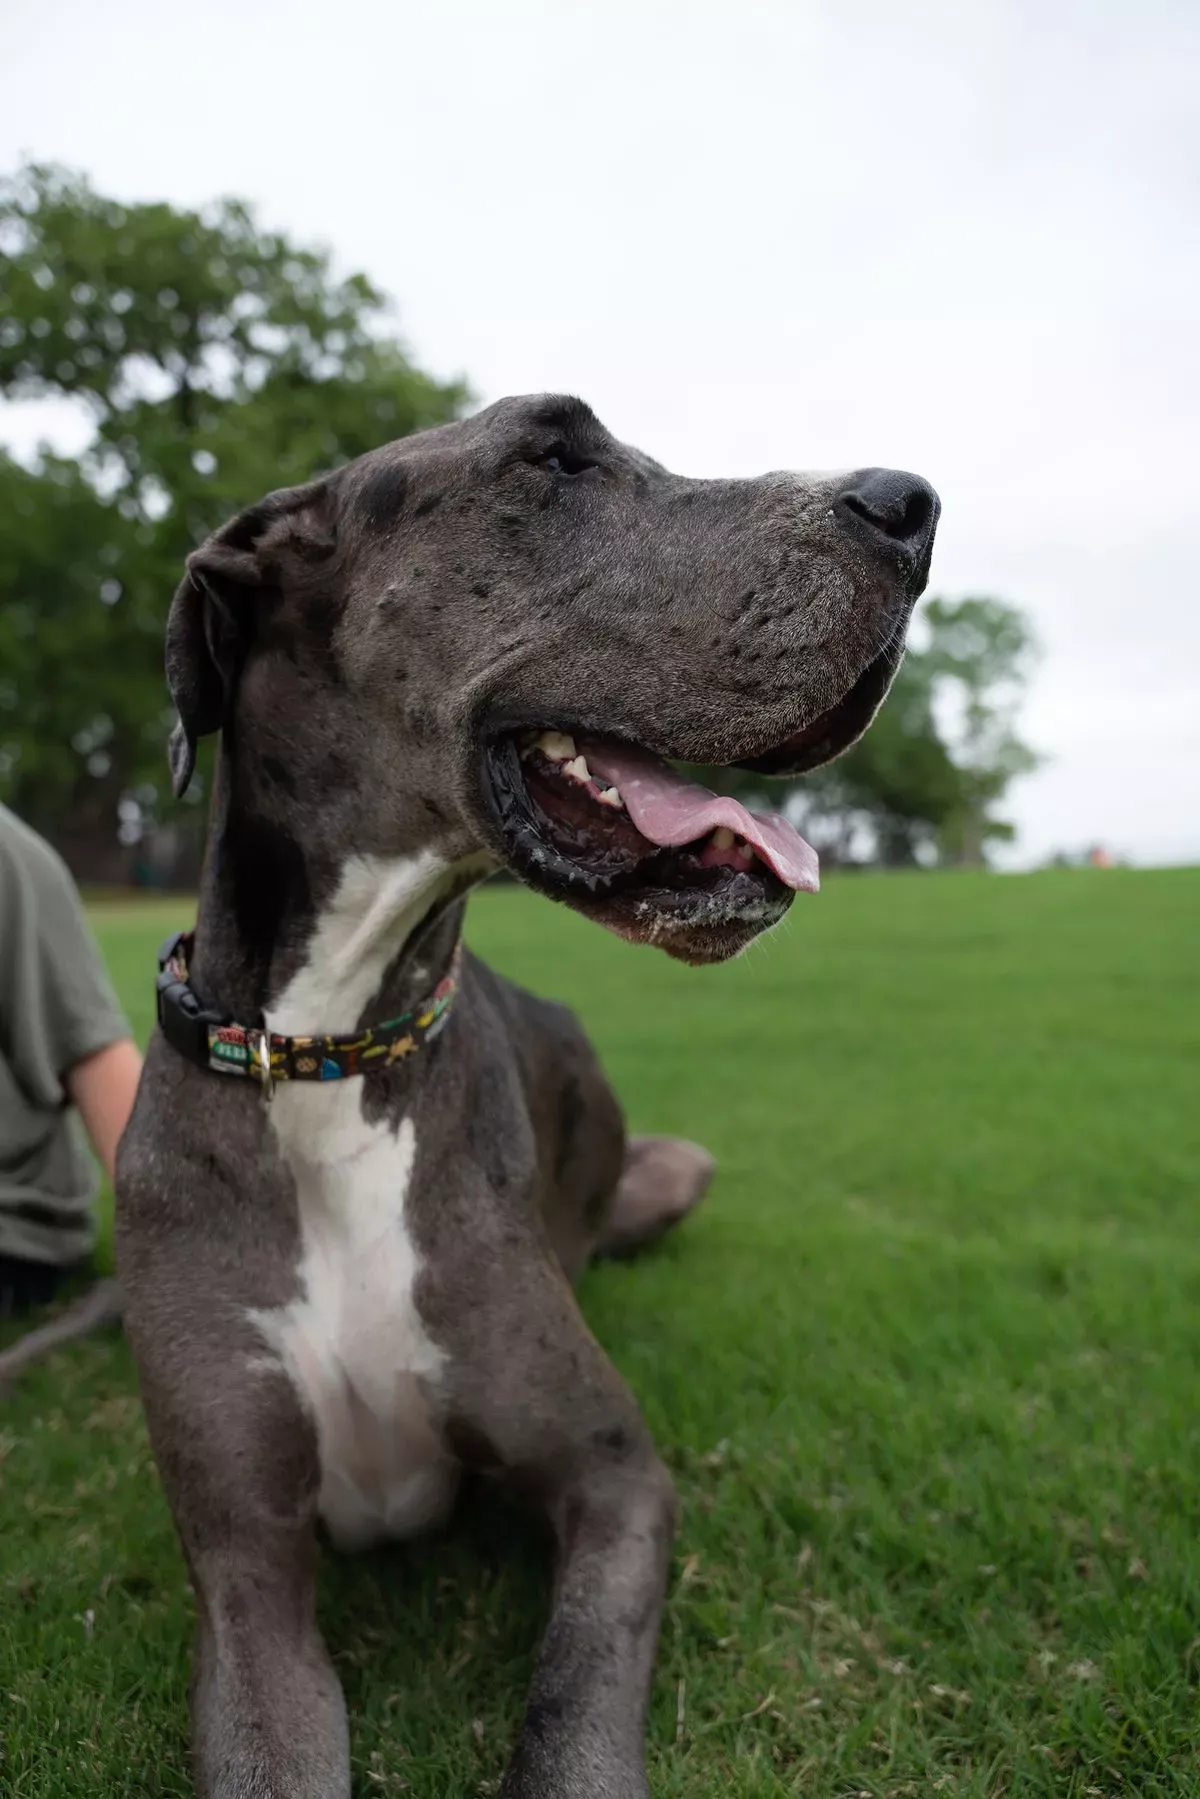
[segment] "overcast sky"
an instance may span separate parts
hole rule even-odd
[[[268,224],[327,244],[394,294],[411,351],[440,374],[465,373],[481,399],[540,389],[581,392],[613,430],[686,474],[890,464],[922,471],[944,496],[933,590],[997,593],[1030,609],[1045,650],[1022,723],[1047,765],[1013,793],[1021,861],[1098,840],[1141,861],[1200,859],[1200,611],[1196,547],[1200,486],[1200,9],[1195,0],[1020,4],[1004,0],[772,0],[425,0],[214,0],[184,9],[153,0],[7,0],[0,64],[0,167],[27,153],[72,163],[116,195],[199,203],[222,191],[251,198]],[[0,431],[27,448],[36,422],[10,407]]]

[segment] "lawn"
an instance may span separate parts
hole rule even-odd
[[[655,1255],[591,1273],[582,1297],[593,1326],[637,1392],[679,1486],[684,1506],[647,1731],[655,1796],[1108,1796],[1200,1793],[1200,1246],[1199,871],[842,878],[734,967],[697,973],[619,943],[514,889],[483,892],[471,909],[471,940],[510,974],[577,1005],[600,1047],[635,1126],[699,1137],[719,1156],[720,1176],[702,1213]],[[12,1799],[187,1794],[186,1663],[192,1605],[146,1444],[129,1355],[116,1336],[64,1350],[0,1409],[0,1791]],[[516,1726],[544,1605],[547,1556],[540,1530],[495,1495],[473,1494],[445,1535],[358,1560],[326,1559],[320,1609],[350,1704],[356,1795],[462,1796],[493,1792]],[[95,910],[104,948],[140,1032],[150,1024],[154,944],[181,915],[161,906]]]

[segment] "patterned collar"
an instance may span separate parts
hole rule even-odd
[[[256,1080],[269,1100],[276,1082],[296,1080],[330,1081],[388,1068],[415,1052],[439,1033],[447,1021],[460,982],[462,943],[456,945],[447,974],[429,996],[412,1010],[353,1035],[288,1036],[238,1024],[221,1015],[202,1008],[189,981],[189,963],[193,948],[193,932],[179,932],[165,942],[158,954],[157,1009],[159,1026],[173,1047],[196,1065],[221,1073]]]

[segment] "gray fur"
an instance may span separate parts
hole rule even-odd
[[[193,979],[204,1003],[252,1022],[295,975],[348,856],[402,857],[433,848],[452,870],[515,858],[482,779],[486,748],[498,729],[571,721],[691,762],[812,766],[864,729],[897,663],[910,607],[926,576],[932,529],[892,535],[843,502],[875,477],[688,482],[613,440],[577,400],[507,400],[472,419],[387,446],[329,477],[244,512],[191,558],[168,627],[168,672],[181,718],[172,753],[178,783],[190,777],[197,735],[222,730],[221,772],[202,890]],[[467,959],[461,994],[442,1035],[410,1060],[360,1082],[363,1118],[417,1123],[410,1223],[422,1262],[415,1302],[447,1370],[429,1401],[444,1445],[464,1464],[503,1474],[547,1513],[559,1542],[555,1598],[522,1733],[503,1788],[510,1799],[644,1795],[642,1725],[674,1520],[672,1487],[631,1396],[583,1324],[569,1285],[595,1253],[625,1253],[683,1215],[705,1187],[712,1164],[694,1145],[626,1140],[620,1110],[575,1020]],[[299,1248],[296,1194],[257,1089],[189,1066],[156,1034],[118,1168],[118,1257],[153,1444],[196,1590],[199,1622],[192,1698],[197,1782],[204,1799],[329,1799],[349,1793],[346,1723],[341,1693],[313,1617],[318,1454],[312,1425],[283,1374],[247,1374],[262,1346],[247,1315],[295,1297]],[[629,899],[565,895],[608,926],[699,962],[734,953],[762,926],[753,909],[679,923]],[[447,962],[461,925],[462,895],[444,890],[363,1011],[362,1024],[412,1005]],[[553,872],[525,858],[519,872],[560,898]],[[575,476],[544,464],[559,449],[595,468]]]

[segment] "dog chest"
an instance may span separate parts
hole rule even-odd
[[[321,1462],[320,1513],[336,1543],[351,1548],[421,1529],[443,1515],[453,1497],[457,1472],[430,1420],[426,1395],[436,1383],[445,1357],[424,1329],[413,1298],[419,1263],[406,1218],[416,1150],[414,1123],[406,1117],[397,1128],[363,1119],[359,1084],[349,1082],[326,1088],[280,1091],[270,1109],[270,1121],[295,1184],[301,1239],[296,1298],[284,1307],[255,1314],[255,1321],[293,1380],[315,1423]]]

